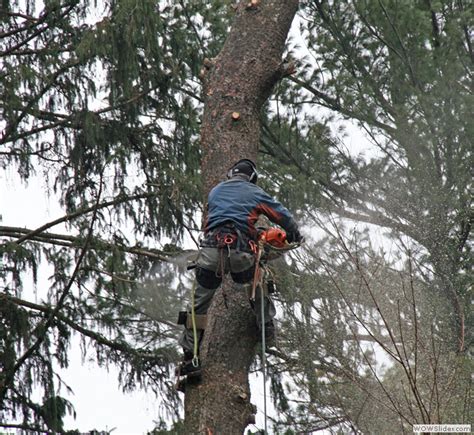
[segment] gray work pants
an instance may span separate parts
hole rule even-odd
[[[230,273],[234,282],[232,288],[233,291],[243,291],[249,294],[253,281],[255,265],[255,259],[254,254],[233,249],[221,248],[205,247],[200,249],[196,268],[195,307],[195,314],[206,314],[211,304],[213,296],[220,285],[224,274]],[[192,328],[186,328],[178,341],[182,347],[186,354],[193,353],[194,336]],[[264,305],[264,315],[266,323],[271,323],[276,313],[274,305],[269,297],[265,296],[263,301]],[[256,316],[257,325],[261,326],[261,292],[257,290],[255,301],[252,305]],[[198,337],[200,342],[204,331],[198,331]],[[187,311],[192,311],[190,306]]]

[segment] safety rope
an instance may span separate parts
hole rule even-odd
[[[265,329],[264,296],[264,292],[263,285],[260,285],[261,293],[261,322],[262,344],[262,365],[263,383],[264,405],[264,422],[265,434],[268,434],[267,427],[267,406],[266,383],[266,346]]]
[[[191,303],[191,313],[193,333],[194,342],[193,353],[192,365],[197,368],[199,365],[199,355],[198,357],[199,350],[199,346],[197,330],[195,310],[195,297],[196,283],[196,279],[194,279],[192,288]]]
[[[264,246],[269,248],[270,250],[281,251],[289,251],[298,248],[302,243],[287,243],[286,246],[279,248],[267,243],[265,239],[262,239],[258,241],[256,257],[254,278],[252,286],[252,294],[251,298],[255,300],[257,284],[260,284],[261,298],[260,302],[261,306],[261,332],[262,336],[261,340],[262,344],[262,353],[261,357],[262,361],[263,386],[264,404],[264,433],[268,435],[267,422],[268,418],[267,413],[267,401],[266,386],[267,378],[266,355],[265,319],[265,315],[264,298],[265,298],[263,281],[262,277],[259,277],[260,271],[260,262]]]

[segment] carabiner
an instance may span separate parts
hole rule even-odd
[[[224,238],[224,242],[226,245],[230,245],[234,243],[235,239],[235,236],[231,235],[232,234],[227,234]]]

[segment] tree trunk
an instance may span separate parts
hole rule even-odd
[[[298,6],[298,0],[248,0],[239,3],[231,30],[222,50],[216,59],[204,61],[203,74],[205,103],[201,133],[202,151],[202,168],[205,198],[211,188],[223,179],[231,164],[242,157],[256,160],[260,134],[260,112],[274,85],[286,72],[282,58],[287,35]],[[185,420],[186,434],[241,434],[254,417],[255,409],[251,404],[248,372],[255,355],[257,332],[254,315],[250,308],[247,295],[242,291],[237,291],[226,281],[216,294],[208,314],[208,325],[201,347],[201,358],[203,366],[203,378],[201,383],[195,386],[187,386],[185,400]]]

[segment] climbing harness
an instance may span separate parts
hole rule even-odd
[[[255,302],[257,287],[260,287],[261,295],[261,322],[262,364],[264,403],[265,433],[267,433],[267,408],[266,385],[267,376],[266,357],[265,310],[264,301],[266,296],[265,292],[264,279],[270,271],[264,266],[267,260],[278,257],[282,253],[299,247],[302,243],[287,243],[285,230],[274,227],[269,228],[259,234],[257,241],[252,240],[247,237],[243,237],[239,230],[232,225],[228,225],[208,234],[205,240],[201,242],[201,247],[213,247],[218,248],[220,252],[219,265],[216,270],[216,276],[223,276],[225,271],[225,262],[224,253],[226,249],[229,257],[231,249],[241,250],[254,253],[255,259],[255,266],[250,298],[251,303]],[[205,330],[207,325],[207,315],[200,315],[195,313],[195,297],[197,281],[194,278],[191,293],[191,312],[181,311],[179,315],[178,324],[183,324],[193,331],[193,356],[191,362],[184,362],[182,367],[178,371],[177,390],[184,391],[185,380],[181,380],[179,376],[195,377],[200,379],[199,341],[198,330]]]

